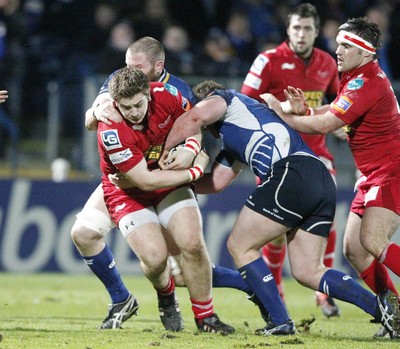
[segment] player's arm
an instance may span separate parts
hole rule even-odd
[[[1,90],[0,93],[0,103],[4,103],[6,100],[7,98],[8,100],[8,91],[6,90]]]
[[[201,178],[197,181],[193,183],[195,190],[197,194],[206,194],[217,193],[221,192],[232,183],[235,178],[239,175],[240,171],[236,169],[229,167],[224,166],[217,162],[214,162],[211,172],[207,173]]]
[[[98,122],[103,122],[111,126],[110,120],[115,122],[119,122],[122,120],[122,116],[119,113],[115,107],[112,99],[109,93],[107,92],[98,95],[93,103],[92,107],[87,110],[85,114],[85,125],[88,130],[92,131],[97,129]]]
[[[200,178],[204,174],[204,170],[208,164],[209,158],[204,151],[200,151],[194,162],[193,167],[185,170],[166,170],[162,171],[158,170],[150,171],[147,166],[147,162],[144,158],[134,167],[125,173],[125,176],[139,188],[144,191],[153,191],[157,189],[171,187],[180,185],[194,181]]]
[[[201,149],[202,133],[199,133],[195,135],[187,138],[185,142],[173,148],[169,151],[164,151],[159,161],[159,165],[161,169],[175,170],[186,169],[192,166],[193,161]]]
[[[305,112],[303,115],[288,114],[283,112],[280,101],[277,98],[270,94],[263,94],[262,97],[269,106],[271,108],[288,124],[297,131],[310,134],[325,134],[337,129],[345,125],[345,122],[340,119],[328,110],[323,113],[325,107],[321,107],[315,110],[308,108],[308,116]]]
[[[211,96],[199,102],[190,110],[181,115],[175,122],[167,138],[165,145],[165,150],[168,151],[172,149],[175,145],[179,144],[195,134],[200,134],[203,128],[216,122],[224,115],[227,109],[227,105],[224,99],[219,96]]]

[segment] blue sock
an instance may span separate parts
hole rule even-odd
[[[262,258],[260,258],[238,269],[242,277],[261,302],[270,315],[272,321],[275,325],[279,325],[285,323],[289,320],[289,315],[284,304],[283,303],[278,291],[277,287],[272,274],[269,268]]]
[[[242,278],[238,271],[216,265],[212,264],[212,286],[217,288],[220,287],[224,287],[237,289],[245,292],[249,295],[254,294],[247,284]]]
[[[98,255],[89,257],[85,255],[83,258],[85,262],[90,268],[93,272],[102,282],[108,291],[111,298],[113,304],[122,302],[126,300],[129,295],[129,291],[125,286],[121,278],[117,268],[110,248],[106,245],[105,247]]]
[[[362,309],[374,317],[378,314],[376,296],[356,282],[348,275],[342,272],[330,268],[322,277],[319,286],[319,291],[329,295],[332,297],[355,305]]]

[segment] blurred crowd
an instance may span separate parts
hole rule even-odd
[[[289,8],[306,1],[290,0],[149,0],[0,0],[0,59],[1,89],[9,90],[9,101],[0,107],[0,136],[2,140],[17,134],[23,138],[42,133],[47,116],[48,86],[49,81],[57,81],[60,87],[62,118],[61,132],[67,137],[78,137],[82,130],[83,114],[82,97],[83,93],[82,80],[94,74],[107,75],[124,65],[125,52],[130,43],[143,36],[153,36],[162,42],[166,50],[166,66],[171,73],[183,77],[190,75],[213,77],[223,76],[243,79],[258,52],[275,46],[286,38],[286,18]],[[392,79],[400,79],[400,66],[398,62],[400,23],[400,0],[309,0],[318,9],[321,19],[321,28],[317,46],[326,50],[334,56],[336,45],[335,39],[338,26],[350,17],[368,16],[380,25],[383,33],[383,44],[380,54],[381,65]],[[0,158],[4,156],[5,146],[0,146]]]

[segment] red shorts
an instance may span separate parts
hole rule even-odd
[[[391,162],[373,172],[362,181],[358,186],[358,190],[351,206],[351,212],[363,216],[364,212],[367,207],[382,207],[390,210],[400,215],[400,162]]]
[[[146,192],[139,189],[135,189],[127,191],[115,188],[112,184],[107,184],[103,183],[104,196],[106,205],[113,220],[117,225],[121,218],[130,213],[138,211],[148,207],[157,207],[160,202],[169,194],[174,191],[176,187],[160,189],[150,192]]]

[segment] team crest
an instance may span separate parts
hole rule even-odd
[[[347,88],[349,90],[357,90],[361,88],[364,84],[364,80],[361,78],[355,78],[348,83]]]

